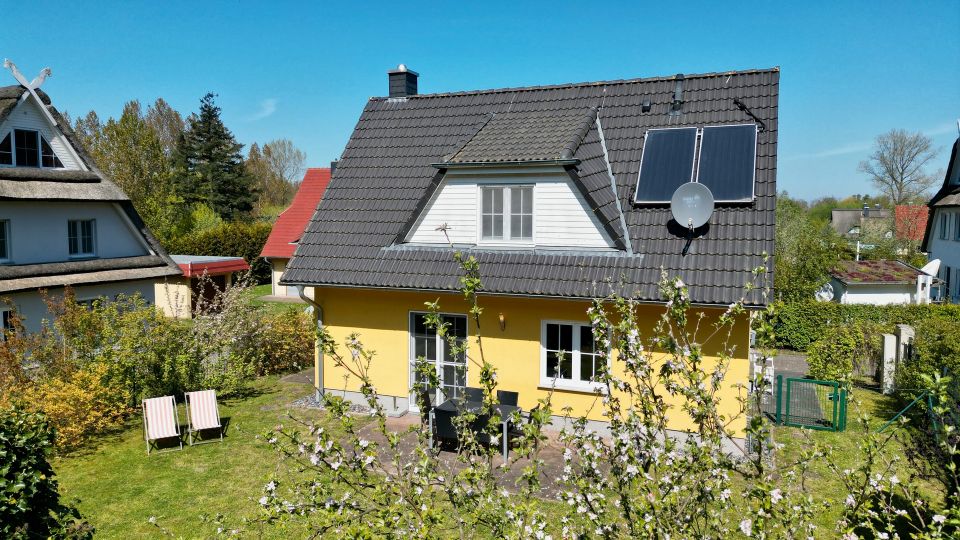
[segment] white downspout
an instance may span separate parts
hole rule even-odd
[[[315,374],[316,374],[315,386],[316,390],[316,399],[320,401],[324,391],[323,355],[315,341],[316,355],[317,361]],[[305,292],[305,285],[297,284],[296,287],[298,296],[314,308],[316,316],[316,322],[318,331],[323,329],[323,308],[311,298],[308,297]]]

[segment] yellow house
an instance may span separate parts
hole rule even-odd
[[[478,386],[478,369],[456,356],[424,321],[425,302],[437,300],[455,335],[467,341],[471,356],[478,356],[476,337],[482,334],[484,357],[498,368],[499,388],[519,392],[519,405],[527,410],[554,387],[554,411],[567,407],[599,423],[604,422],[594,380],[598,359],[587,313],[591,300],[613,292],[639,300],[642,329],[650,333],[664,307],[657,288],[662,270],[683,279],[697,308],[713,320],[744,294],[744,284],[773,248],[778,84],[778,69],[451,93],[417,94],[417,74],[402,66],[389,72],[389,97],[370,98],[324,195],[280,282],[298,288],[311,287],[317,320],[341,343],[353,332],[375,356],[370,373],[383,403],[393,413],[417,412],[410,392],[417,382],[412,367],[419,356],[434,364],[441,384],[430,392],[435,403],[461,394],[466,386]],[[457,283],[461,273],[452,256],[456,250],[475,256],[481,268],[483,313],[479,329],[471,321]],[[749,327],[745,316],[734,326],[734,358],[727,373],[722,408],[737,411],[738,384],[748,383]],[[692,182],[708,187],[713,209],[705,223],[676,223],[670,202],[679,188]],[[359,401],[358,384],[328,358],[318,357],[315,370],[317,392],[337,392]],[[691,423],[679,409],[671,417],[671,429],[690,430]],[[746,296],[748,306],[760,307],[763,299],[756,293]]]

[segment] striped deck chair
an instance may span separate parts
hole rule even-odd
[[[194,433],[202,430],[219,429],[220,441],[223,441],[223,431],[219,413],[215,390],[205,390],[185,393],[185,400],[187,409],[188,425],[188,437],[190,446],[194,444],[193,439]],[[216,441],[203,441],[207,443]]]
[[[177,437],[180,451],[182,448],[182,441],[175,399],[172,395],[154,398],[144,399],[142,403],[144,418],[144,433],[148,456],[151,450],[151,444],[160,439]]]

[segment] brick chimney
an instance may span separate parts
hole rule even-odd
[[[418,77],[418,73],[409,69],[403,64],[401,64],[395,69],[388,71],[389,93],[389,97],[404,97],[417,95],[418,90],[417,85]]]

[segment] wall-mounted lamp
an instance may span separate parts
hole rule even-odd
[[[501,331],[505,331],[506,323],[505,317],[503,313],[501,311],[498,316],[499,326],[501,330]]]

